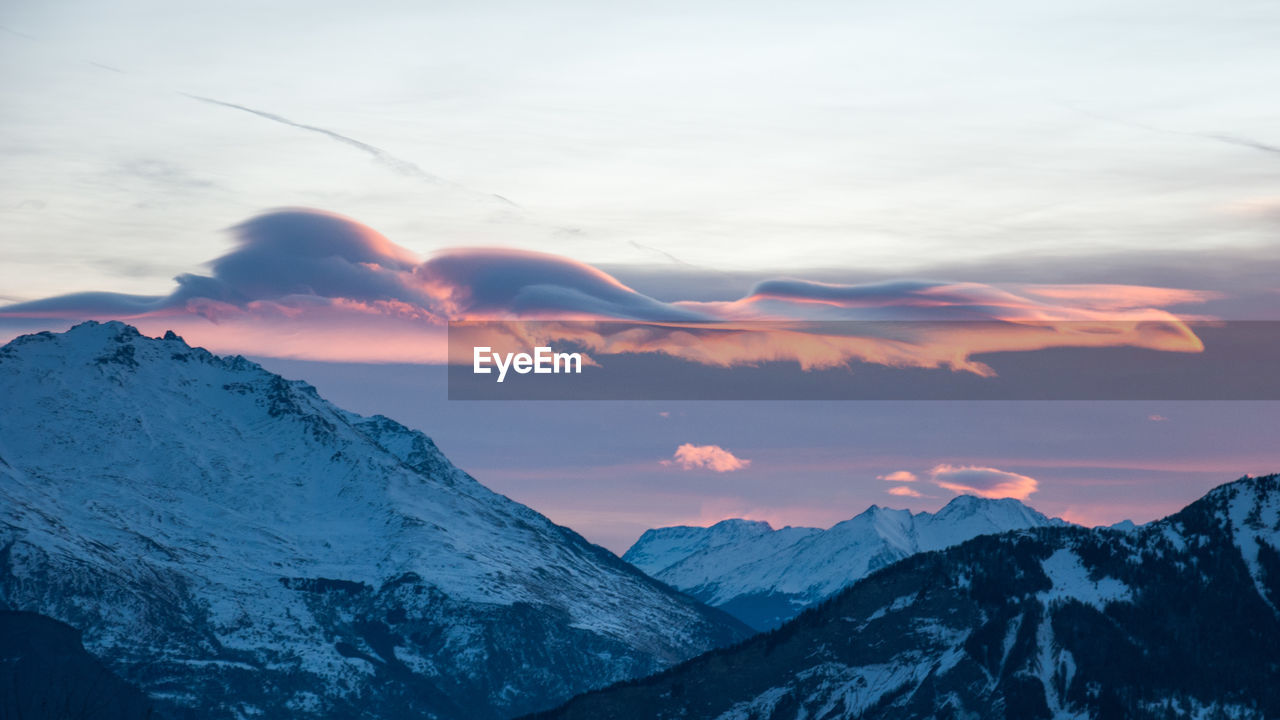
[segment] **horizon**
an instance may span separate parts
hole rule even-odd
[[[725,519],[763,520],[775,529],[788,526],[827,529],[876,506],[935,513],[957,496],[1012,497],[1044,515],[1087,527],[1109,526],[1128,520],[1140,525],[1173,514],[1219,485],[1238,477],[1267,475],[1280,465],[1269,429],[1276,402],[1205,402],[963,401],[899,403],[880,401],[721,402],[601,401],[512,402],[459,403],[445,399],[443,366],[322,363],[250,357],[269,371],[314,385],[326,401],[366,416],[382,414],[430,436],[456,465],[487,486],[525,504],[620,556],[648,529],[677,526],[707,527]],[[928,456],[910,450],[917,442],[887,454],[889,436],[867,438],[861,445],[878,450],[870,459],[838,431],[819,439],[814,431],[848,416],[848,406],[878,409],[873,427],[894,416],[894,427],[912,427],[925,415],[955,435],[978,414],[999,407],[1012,416],[1003,426],[1036,438],[1051,424],[1079,431],[1081,419],[1129,427],[1183,427],[1177,436],[1144,449],[1146,456],[1133,456],[1126,436],[1103,432],[1098,437],[1120,437],[1122,444],[1093,462],[1069,452],[1056,458],[1036,452],[1009,455],[1010,445],[995,443],[1002,455],[932,450]],[[596,427],[604,416],[616,445],[620,428],[649,428],[628,443],[584,461],[577,431]],[[1209,439],[1195,436],[1203,425],[1229,428],[1236,447],[1271,448],[1252,458],[1216,447],[1217,463],[1202,453]],[[493,437],[471,429],[492,422],[495,413],[524,428],[521,443],[496,453]],[[780,444],[756,424],[759,416],[776,414],[778,407],[787,408],[793,433]],[[776,477],[806,476],[808,500],[777,502]],[[679,447],[690,427],[718,427],[717,438],[695,431],[707,444],[690,447],[709,455],[680,458]],[[1186,457],[1196,451],[1195,465],[1153,451],[1161,445]],[[791,444],[803,436],[808,447],[798,451]]]
[[[645,401],[461,402],[447,400],[444,366],[320,362],[249,356],[267,370],[315,386],[325,400],[365,416],[382,414],[431,437],[451,461],[483,483],[621,555],[648,529],[685,525],[704,528],[726,519],[766,520],[774,529],[787,526],[827,529],[875,506],[934,513],[959,495],[1015,498],[1042,514],[1087,527],[1109,526],[1127,520],[1141,525],[1177,512],[1213,488],[1238,477],[1267,475],[1280,466],[1280,451],[1269,441],[1278,409],[1276,402],[1190,401],[939,401],[898,403],[887,401]],[[1052,455],[1025,443],[1052,428],[1079,436],[1084,425],[1095,426],[1092,459],[1060,443]],[[950,440],[920,453],[921,442],[894,431],[918,426],[922,417]],[[862,425],[869,435],[858,442],[833,429],[850,421],[850,407],[879,412]],[[473,431],[492,424],[495,416],[524,428],[518,437]],[[595,438],[603,428],[612,446],[594,452],[582,447],[580,432]],[[975,416],[1011,435],[1011,442],[1000,442],[972,425]],[[777,477],[806,477],[805,484],[779,494]],[[759,424],[760,417],[775,417],[784,408],[786,423]],[[1148,428],[1142,447],[1132,445],[1136,428]],[[623,432],[634,432],[634,438],[622,443]],[[682,443],[695,452],[681,457]]]

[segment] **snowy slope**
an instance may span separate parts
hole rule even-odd
[[[619,720],[805,718],[880,720],[931,720],[935,718],[1126,720],[1210,719],[1270,720],[1280,713],[1280,476],[1245,478],[1220,487],[1173,516],[1132,529],[1045,527],[980,537],[941,551],[916,555],[870,575],[778,629],[731,648],[710,652],[663,674],[585,695],[542,717],[563,720]]]
[[[745,635],[742,626],[669,590],[530,509],[492,492],[449,463],[427,437],[380,416],[363,418],[326,403],[305,383],[286,381],[241,358],[224,359],[188,346],[176,336],[149,340],[121,323],[86,323],[58,336],[45,333],[16,339],[0,352],[0,607],[41,613],[85,630],[84,645],[125,678],[151,693],[173,717],[189,709],[203,717],[291,716],[464,717],[498,717],[535,709],[592,686],[646,673]]]
[[[728,519],[709,528],[677,527],[648,530],[622,557],[649,574],[712,605],[721,607],[760,629],[769,629],[879,568],[916,553],[945,548],[977,536],[1011,530],[1062,525],[1064,521],[1048,518],[1014,499],[984,499],[966,495],[957,497],[936,513],[915,512],[874,507],[827,530],[788,527],[774,531],[767,523]]]

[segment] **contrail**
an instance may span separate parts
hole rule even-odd
[[[1106,122],[1135,128],[1157,133],[1207,139],[1270,153],[1280,153],[1280,146],[1274,145],[1249,138],[1222,133],[1176,130],[1154,126],[1143,123],[1109,116],[1086,110],[1069,105],[1064,106],[1081,114]]]
[[[211,98],[193,95],[186,93],[179,93],[189,98],[202,102],[237,110],[292,127],[323,135],[333,140],[357,149],[371,156],[375,161],[404,176],[421,180],[432,184],[450,187],[471,192],[475,191],[428,172],[411,162],[397,157],[378,147],[322,127],[297,122],[277,114]],[[492,193],[483,193],[485,196],[512,207],[519,207],[516,203],[500,195]]]
[[[1280,146],[1273,145],[1247,138],[1222,134],[1200,133],[1186,133],[1244,147],[1251,148],[1273,153],[1280,153]]]
[[[0,31],[25,39],[35,41],[39,41],[39,39],[34,36],[14,30],[6,26],[0,25]]]
[[[627,243],[637,249],[658,254],[668,259],[671,263],[699,270],[703,270],[719,274],[728,277],[734,277],[733,273],[713,267],[695,264],[684,260],[669,252],[653,246],[647,245],[632,240]]]
[[[635,248],[643,251],[652,252],[663,256],[674,264],[689,265],[688,263],[668,252],[652,246],[645,245],[635,241],[629,241],[629,244]]]
[[[87,63],[95,67],[116,73],[127,74],[124,70],[102,63],[91,60],[86,60]]]
[[[181,93],[188,97],[199,101],[242,111],[285,125],[320,134],[336,141],[357,149],[371,156],[378,162],[402,175],[414,177],[434,184],[453,185],[448,181],[424,170],[413,163],[396,157],[377,147],[342,134],[320,127],[297,122],[276,114],[232,103],[205,97]]]
[[[368,154],[377,162],[402,175],[437,185],[449,187],[481,195],[513,208],[520,208],[517,203],[501,195],[474,190],[427,172],[412,162],[397,157],[378,147],[328,129],[294,121],[280,115],[221,100],[180,92],[178,94],[197,101],[246,112],[268,120],[303,130],[320,134]],[[35,42],[43,42],[38,38],[0,24],[0,31]],[[91,60],[84,60],[89,64],[111,73],[129,74],[117,67]]]

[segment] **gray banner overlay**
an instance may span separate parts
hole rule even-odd
[[[506,321],[451,323],[449,330],[448,392],[456,400],[1280,400],[1280,321],[1176,322],[1056,322],[1050,323],[873,321],[809,323],[656,324],[612,321]]]

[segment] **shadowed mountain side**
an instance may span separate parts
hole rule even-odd
[[[107,666],[86,651],[81,643],[79,631],[65,624],[35,613],[0,610],[0,720],[146,720],[153,717],[150,701],[136,688],[114,675]]]
[[[783,626],[731,648],[714,651],[657,675],[581,696],[558,709],[532,717],[562,720],[657,720],[681,718],[728,720],[841,719],[1076,718],[1146,720],[1197,717],[1261,720],[1280,716],[1280,612],[1280,477],[1274,475],[1223,484],[1177,514],[1129,532],[1071,527],[1044,528],[980,537],[948,550],[916,555],[877,572]]]
[[[750,634],[739,621],[682,595],[529,508],[486,488],[450,463],[427,436],[381,416],[363,417],[329,404],[308,384],[286,380],[241,357],[217,357],[170,334],[154,340],[121,323],[85,323],[65,333],[24,336],[0,349],[0,517],[0,608],[40,613],[83,629],[85,647],[119,675],[149,693],[165,717],[216,720],[244,717],[502,718],[547,707],[583,690],[654,671]]]

